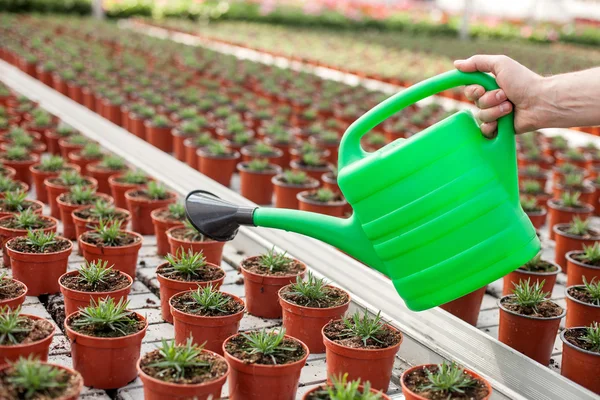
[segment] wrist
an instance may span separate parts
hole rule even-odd
[[[553,126],[553,120],[556,115],[556,106],[557,102],[555,98],[556,90],[554,90],[556,82],[553,76],[547,77],[537,76],[532,82],[528,89],[530,101],[526,108],[527,112],[527,120],[525,124],[530,132],[531,131],[546,128]]]

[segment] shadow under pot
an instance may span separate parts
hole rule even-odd
[[[68,259],[72,251],[73,245],[71,241],[58,236],[53,239],[54,243],[42,248],[30,244],[25,236],[13,238],[6,243],[7,252],[11,260],[11,266],[14,278],[24,283],[28,287],[28,296],[38,296],[42,294],[54,294],[59,293],[60,289],[58,282],[59,277],[67,271],[68,263]]]
[[[206,148],[200,148],[197,150],[198,164],[198,170],[205,175],[228,188],[230,185],[232,176],[236,169],[236,166],[240,158],[239,152],[230,149],[226,154],[220,155],[213,154]]]
[[[66,333],[70,341],[73,366],[82,376],[86,386],[101,389],[116,389],[126,385],[137,377],[137,362],[140,356],[142,341],[148,326],[148,321],[141,314],[130,312],[127,319],[126,329],[116,330],[107,326],[93,325],[83,325],[83,317],[77,312],[66,317],[64,325]]]
[[[4,154],[0,154],[0,162],[4,165],[17,171],[13,179],[24,182],[28,185],[31,186],[33,182],[32,175],[30,171],[30,167],[35,164],[39,163],[40,158],[38,154],[32,153],[28,153],[24,159],[13,159],[7,158],[7,153],[2,153]]]
[[[497,300],[500,309],[499,330],[498,340],[545,366],[549,364],[560,322],[566,313],[564,309],[552,301],[546,300],[535,308],[522,306],[512,301],[515,295],[509,295]]]
[[[245,308],[243,300],[236,296],[227,293],[217,292],[228,301],[217,310],[203,309],[194,299],[192,295],[194,290],[178,293],[171,297],[169,302],[174,324],[176,344],[185,344],[189,337],[193,337],[193,342],[198,345],[204,344],[205,349],[223,355],[223,343],[229,337],[238,333],[240,322],[244,316]]]
[[[22,228],[22,225],[18,224],[14,215],[10,215],[5,217],[0,218],[0,239],[2,247],[3,261],[4,267],[11,267],[11,260],[6,247],[6,243],[13,238],[23,236],[27,236],[29,230],[41,230],[47,233],[52,232],[56,232],[57,228],[57,221],[51,217],[41,216],[39,218],[34,224],[26,229]],[[16,280],[20,278],[15,276]]]
[[[236,165],[240,175],[240,194],[249,200],[260,205],[269,205],[272,203],[273,191],[273,185],[271,181],[273,177],[281,172],[281,167],[273,164],[267,164],[264,169],[258,170],[252,168],[252,162],[248,163],[243,162]]]
[[[243,260],[240,265],[240,270],[244,279],[244,285],[246,306],[249,313],[259,317],[273,319],[282,317],[282,309],[279,303],[279,290],[285,286],[295,282],[298,277],[303,278],[306,271],[306,265],[298,260],[280,255],[274,257],[282,257],[283,261],[278,265],[269,264],[269,254],[264,254],[266,255],[250,257]]]
[[[306,211],[337,217],[343,217],[346,207],[348,203],[340,193],[331,192],[326,189],[319,189],[315,190],[301,192],[296,196],[299,203],[299,209],[302,211]]]
[[[522,266],[510,273],[504,276],[503,281],[503,286],[502,295],[505,296],[511,294],[516,284],[522,281],[529,281],[533,284],[544,282],[542,291],[552,294],[557,276],[562,270],[558,264],[539,259],[538,260],[534,260]]]
[[[224,355],[231,368],[231,373],[229,377],[229,395],[231,400],[265,400],[294,399],[298,388],[301,370],[305,365],[310,351],[301,341],[286,335],[281,345],[293,350],[277,353],[272,356],[265,356],[260,353],[253,355],[246,351],[249,344],[247,339],[239,333],[227,339],[223,345]]]
[[[79,373],[71,369],[61,365],[45,363],[40,363],[50,367],[54,370],[59,370],[68,376],[65,379],[67,383],[66,385],[59,388],[56,393],[54,399],[59,400],[78,400],[83,389],[83,379]],[[7,388],[8,393],[10,399],[18,399],[19,397],[20,389],[15,389],[11,384],[12,379],[16,376],[13,365],[6,365],[0,368],[0,385]]]
[[[369,381],[373,389],[388,392],[394,361],[403,339],[401,332],[392,326],[384,324],[379,332],[374,334],[376,340],[369,338],[364,342],[361,337],[348,335],[346,326],[343,320],[339,319],[330,322],[322,328],[322,337],[326,348],[327,376],[340,376],[347,372],[349,381],[359,379],[363,382]]]
[[[140,189],[145,188],[148,182],[152,181],[152,178],[145,176],[143,177],[143,181],[133,182],[128,181],[125,174],[116,174],[118,175],[113,175],[108,178],[108,182],[110,189],[110,193],[113,198],[115,202],[115,206],[122,208],[127,208],[127,202],[125,197],[125,193],[130,190],[135,189]]]
[[[67,183],[58,177],[55,177],[44,180],[44,186],[46,187],[48,198],[48,202],[50,209],[50,215],[54,218],[61,220],[61,214],[57,199],[61,194],[68,193],[72,185]],[[89,188],[96,190],[97,186],[97,182],[95,179],[88,177],[84,177],[83,182],[81,186],[86,189]]]
[[[173,317],[171,313],[169,301],[176,294],[201,287],[211,286],[216,289],[222,285],[225,277],[225,271],[215,264],[207,263],[196,270],[196,274],[192,276],[178,272],[171,266],[170,262],[165,262],[157,267],[156,273],[159,286],[162,318],[169,323],[173,323]],[[177,261],[178,256],[173,256]],[[208,349],[213,351],[220,352],[216,350]]]
[[[156,209],[151,212],[151,217],[154,228],[154,234],[156,238],[157,255],[163,256],[170,252],[170,247],[166,233],[170,229],[174,227],[183,227],[185,219],[187,219],[185,215],[173,215],[168,206]]]
[[[133,282],[133,278],[119,270],[113,270],[99,282],[96,284],[91,284],[83,279],[78,270],[64,273],[59,279],[60,290],[64,297],[65,315],[68,316],[82,308],[89,306],[93,301],[97,303],[100,299],[113,298],[117,304],[121,300],[126,301]]]
[[[138,362],[137,366],[140,378],[143,384],[144,400],[185,399],[208,400],[222,398],[222,389],[230,373],[230,366],[223,357],[205,349],[201,353],[195,360],[200,363],[208,363],[207,367],[184,368],[184,378],[174,378],[161,374],[161,369],[154,367],[153,363],[159,363],[165,360],[159,349],[145,354]]]
[[[82,247],[84,259],[88,262],[99,260],[105,261],[115,269],[123,272],[132,277],[136,277],[136,270],[138,255],[140,249],[142,245],[142,236],[134,232],[121,230],[116,240],[108,243],[103,240],[96,232],[90,231],[83,233],[79,239],[79,243]]]
[[[221,265],[223,249],[226,242],[223,242],[211,240],[202,235],[192,227],[185,226],[181,227],[177,226],[167,230],[166,234],[168,239],[171,254],[176,254],[182,250],[185,251],[191,251],[197,253],[201,252],[204,256],[207,262],[217,265]]]
[[[582,326],[589,326],[595,322],[600,322],[600,300],[594,298],[585,285],[575,285],[573,286],[568,286],[565,290],[567,310],[565,325],[568,328]]]
[[[5,277],[0,279],[0,309],[6,307],[13,309],[15,309],[24,303],[28,288],[25,284],[13,278]]]
[[[585,233],[580,235],[578,234],[569,233],[570,224],[559,224],[554,226],[553,230],[555,233],[555,262],[562,267],[568,276],[568,268],[566,254],[572,251],[578,250],[582,250],[584,245],[587,246],[591,246],[596,242],[600,241],[600,232],[593,229],[587,229]]]
[[[0,366],[17,361],[20,357],[27,358],[31,356],[43,361],[47,361],[49,353],[49,349],[55,333],[55,326],[43,317],[19,313],[23,321],[19,323],[19,327],[26,331],[23,332],[13,333],[13,337],[17,343],[12,342],[5,338],[0,344]]]
[[[567,265],[567,286],[578,285],[583,284],[584,277],[588,283],[595,279],[600,282],[600,261],[587,259],[583,250],[574,250],[566,253]]]
[[[275,208],[299,209],[299,203],[297,196],[300,192],[315,189],[319,186],[319,181],[313,178],[306,176],[305,182],[297,184],[291,183],[286,181],[285,175],[280,174],[272,177],[271,181],[273,185],[275,198]]]
[[[473,326],[476,326],[483,299],[487,285],[479,289],[440,306],[444,310]]]
[[[600,395],[600,353],[597,349],[593,349],[593,345],[583,339],[583,337],[586,333],[586,328],[581,326],[566,329],[561,332],[560,337],[563,343],[563,349],[561,367],[561,375],[586,388],[599,395]]]
[[[449,399],[455,398],[450,391],[438,391],[434,392],[429,389],[423,388],[432,383],[428,377],[428,372],[434,374],[438,372],[440,366],[436,364],[427,364],[413,367],[405,371],[402,375],[400,379],[403,394],[407,400]],[[491,397],[493,389],[489,382],[471,370],[465,369],[462,372],[468,375],[475,383],[462,390],[458,398],[473,400],[486,400]]]
[[[557,200],[552,199],[547,202],[549,215],[548,220],[549,236],[551,240],[555,240],[555,236],[554,225],[561,224],[570,223],[573,219],[576,216],[582,219],[586,219],[591,216],[594,211],[594,207],[588,204],[580,203],[575,207],[571,207],[563,206],[561,202]],[[560,263],[561,267],[565,267],[565,265]]]
[[[72,215],[73,211],[83,207],[95,204],[97,201],[101,200],[110,204],[113,204],[113,198],[107,195],[99,193],[94,193],[88,198],[82,201],[74,198],[71,192],[69,191],[59,195],[56,200],[60,211],[61,218],[60,218],[63,224],[63,236],[68,239],[73,240],[77,239],[75,224]]]
[[[108,181],[110,177],[114,175],[118,175],[123,173],[129,168],[126,166],[117,169],[111,168],[105,165],[100,161],[88,165],[87,170],[88,174],[92,177],[97,180],[98,184],[97,191],[104,194],[111,195],[111,188]]]
[[[130,211],[132,219],[132,230],[142,235],[152,235],[154,232],[154,228],[151,217],[151,212],[156,209],[164,207],[177,201],[177,193],[170,191],[166,191],[163,198],[155,198],[151,196],[146,188],[139,188],[127,191],[125,194],[127,205],[127,209]]]
[[[73,211],[71,216],[74,224],[76,237],[79,238],[84,233],[93,230],[98,227],[100,223],[100,219],[104,219],[106,224],[110,224],[105,219],[110,218],[111,224],[118,224],[121,230],[126,230],[131,218],[129,211],[119,208],[114,208],[112,213],[107,213],[101,217],[93,213],[94,212],[96,205],[79,208]],[[82,246],[79,244],[78,253],[79,255],[83,255]]]
[[[64,165],[61,169],[57,170],[49,171],[41,169],[42,164],[35,164],[30,167],[30,171],[34,182],[36,197],[37,200],[47,204],[48,202],[48,193],[44,183],[45,179],[52,178],[58,176],[61,172],[66,171],[75,171],[79,172],[79,167],[72,164],[68,164]]]

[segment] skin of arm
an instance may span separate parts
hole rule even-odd
[[[481,129],[485,136],[493,136],[497,128],[497,119],[515,110],[515,130],[517,134],[539,129],[553,127],[562,128],[600,125],[600,68],[597,68],[547,77],[540,76],[509,57],[500,55],[477,55],[465,60],[455,60],[455,67],[464,72],[478,71],[492,73],[495,77],[500,89],[487,92],[480,85],[472,85],[465,87],[465,94],[468,99],[475,102],[479,110],[477,117],[483,122]]]

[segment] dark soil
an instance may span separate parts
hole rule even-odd
[[[203,352],[195,359],[199,362],[208,362],[211,366],[199,367],[188,367],[184,369],[184,373],[181,379],[173,368],[166,370],[150,366],[151,364],[163,361],[164,358],[158,349],[144,355],[140,362],[140,366],[143,372],[156,379],[167,382],[179,384],[199,384],[216,380],[226,374],[228,367],[225,361],[214,354]]]
[[[558,229],[559,230],[564,233],[568,235],[575,236],[582,239],[591,239],[600,236],[600,232],[596,230],[592,229],[588,229],[586,233],[582,235],[574,235],[567,232],[568,230],[568,226],[559,226]]]
[[[276,276],[298,275],[305,270],[304,265],[298,261],[294,259],[290,258],[291,262],[285,266],[283,270],[270,272],[268,268],[262,265],[260,261],[260,257],[252,257],[245,259],[242,263],[242,267],[246,270],[253,273],[261,275]]]
[[[538,213],[542,211],[543,209],[541,207],[535,206],[537,207],[529,208],[524,208],[524,211],[527,213]]]
[[[121,176],[114,179],[115,181],[123,184],[142,185],[148,183],[150,180],[150,178],[146,177],[143,183],[134,183],[128,182],[126,181],[124,176]]]
[[[335,195],[332,200],[325,202],[320,201],[317,196],[317,192],[315,191],[306,195],[305,198],[314,202],[322,204],[331,205],[335,205],[344,200],[342,195],[339,193],[335,193]]]
[[[229,299],[228,303],[219,310],[211,310],[205,311],[200,308],[189,292],[185,292],[182,294],[172,299],[171,304],[178,310],[185,313],[201,316],[214,317],[232,315],[237,313],[243,310],[243,305],[237,302],[232,296],[225,293],[221,293]]]
[[[519,271],[520,270],[531,272],[553,272],[557,270],[557,268],[554,264],[541,260],[540,263],[534,266],[527,267],[523,266],[519,267]]]
[[[587,208],[585,204],[583,203],[579,203],[568,207],[563,204],[562,201],[553,199],[549,201],[556,207],[562,209],[574,209],[578,210]]]
[[[597,266],[600,267],[600,260],[594,261],[587,260],[584,253],[579,253],[581,254],[573,254],[572,257],[573,258],[578,261],[587,265]]]
[[[182,222],[186,220],[185,215],[183,219],[176,218],[168,209],[165,209],[155,213],[155,217],[163,221],[174,222]]]
[[[71,245],[71,241],[66,239],[55,238],[55,243],[44,247],[42,251],[38,248],[28,243],[26,237],[17,237],[6,245],[13,250],[24,253],[41,254],[56,253],[67,249]]]
[[[65,276],[61,279],[60,283],[69,289],[85,292],[110,292],[125,288],[129,285],[129,281],[125,275],[115,270],[102,279],[103,280],[94,286],[81,279],[80,275],[71,275]]]
[[[353,348],[368,349],[379,349],[391,347],[399,343],[402,339],[401,333],[386,326],[379,332],[375,335],[375,339],[368,339],[365,345],[360,337],[354,336],[348,336],[344,323],[340,320],[335,320],[327,324],[324,329],[324,333],[326,337],[340,345]]]
[[[61,178],[57,177],[54,177],[47,180],[54,185],[65,187],[69,187]],[[92,184],[92,182],[86,179],[85,178],[81,186],[88,186]]]
[[[348,300],[348,296],[346,292],[338,288],[332,287],[328,287],[324,288],[325,297],[321,299],[311,299],[305,296],[292,292],[291,288],[288,286],[281,292],[281,296],[286,300],[297,305],[312,308],[329,308],[339,306],[346,303]]]
[[[74,215],[82,219],[93,221],[97,221],[100,219],[91,213],[91,208],[87,208],[83,209],[74,211]],[[125,211],[116,210],[110,217],[117,220],[122,221],[127,219],[128,215]]]
[[[101,238],[96,235],[94,231],[88,231],[81,235],[80,239],[89,244],[99,247],[120,247],[130,245],[139,241],[140,238],[131,234],[123,232],[123,234],[117,237],[115,244],[111,244],[109,245],[104,243]]]
[[[17,326],[23,329],[28,329],[28,332],[15,333],[14,336],[18,344],[28,344],[36,342],[46,338],[52,333],[54,329],[52,324],[48,321],[44,319],[35,320],[25,317],[24,321]],[[5,346],[12,346],[11,342],[7,341],[0,343]]]
[[[102,196],[96,195],[91,196],[90,200],[80,203],[76,203],[72,198],[71,193],[67,192],[60,195],[58,198],[70,205],[91,205],[95,203],[99,200],[103,200]]]
[[[32,211],[36,211],[42,208],[43,207],[39,204],[35,202],[28,200],[24,200],[22,204],[22,208],[21,210],[15,209],[11,209],[6,203],[4,199],[0,199],[0,212],[20,212],[27,209],[31,209]]]
[[[266,356],[261,353],[249,354],[247,350],[248,346],[248,340],[239,334],[226,343],[225,349],[229,354],[243,361],[247,364],[280,365],[289,364],[301,360],[306,354],[306,353],[302,345],[297,340],[290,338],[285,338],[281,344],[282,347],[295,349],[288,351],[281,351],[272,355]]]
[[[91,325],[80,327],[73,326],[74,321],[81,319],[79,314],[74,315],[68,319],[67,323],[71,329],[81,334],[90,336],[111,338],[112,337],[122,337],[134,334],[144,329],[145,325],[145,321],[137,316],[138,315],[132,313],[128,318],[127,316],[128,323],[127,327],[123,331],[125,334],[119,331],[107,328],[100,329]]]
[[[556,317],[562,314],[563,310],[559,305],[549,300],[545,301],[538,305],[536,310],[532,307],[524,307],[520,305],[508,302],[512,297],[505,297],[501,302],[504,307],[509,310],[521,315],[542,318],[549,318]]]
[[[310,185],[312,181],[311,179],[307,179],[307,180],[305,183],[297,184],[286,181],[284,177],[282,176],[278,176],[275,178],[277,182],[297,187],[310,187]]]
[[[30,227],[31,230],[47,228],[54,226],[55,222],[49,219],[44,218],[40,217],[37,223]],[[21,226],[17,225],[14,217],[8,218],[0,220],[0,226],[10,229],[16,229],[25,230]]]
[[[63,385],[56,388],[46,389],[28,398],[28,400],[49,400],[64,397],[70,397],[75,396],[78,388],[79,380],[77,376],[70,374],[65,371],[65,372],[59,375],[57,381]],[[16,387],[9,381],[14,375],[11,367],[5,370],[0,371],[0,399],[9,400],[18,400],[25,399],[26,391]]]
[[[213,281],[219,279],[225,275],[224,271],[221,268],[208,265],[202,268],[197,270],[196,273],[192,279],[188,279],[187,275],[183,275],[177,271],[164,271],[169,265],[162,265],[157,268],[157,273],[166,278],[175,280],[179,281],[190,282],[204,282]]]
[[[175,197],[175,195],[174,194],[170,192],[166,192],[166,196],[158,199],[149,196],[146,190],[141,189],[135,191],[131,193],[131,197],[137,198],[140,199],[147,201],[151,201],[164,200],[169,199]]]
[[[583,341],[583,337],[586,333],[586,328],[567,328],[564,335],[566,340],[570,343],[579,348],[582,349],[600,354],[600,351],[593,351],[593,344],[584,340]]]
[[[594,304],[594,299],[584,286],[579,286],[581,287],[574,286],[576,287],[570,287],[568,290],[568,294],[572,297],[582,302],[589,304],[593,304],[597,306],[600,306],[600,304]]]
[[[488,389],[483,381],[477,379],[474,385],[463,389],[464,393],[460,393],[443,391],[434,391],[427,389],[420,389],[424,386],[430,384],[425,368],[415,370],[415,371],[404,377],[404,383],[408,389],[421,396],[427,399],[434,400],[445,400],[449,399],[456,400],[479,400],[483,399],[489,394]],[[436,372],[438,368],[437,366],[429,367],[429,371]]]
[[[25,287],[21,284],[9,278],[4,278],[2,281],[3,285],[0,288],[0,300],[14,299],[22,295],[25,291]]]
[[[303,168],[310,169],[319,169],[324,168],[328,166],[328,164],[325,160],[321,163],[316,165],[310,164],[310,165],[306,163],[302,160],[298,160],[298,165],[302,166]]]
[[[201,242],[208,241],[213,241],[210,239],[206,240],[199,240],[198,237],[194,237],[197,235],[200,235],[196,230],[184,227],[181,227],[170,232],[173,238],[183,241]]]

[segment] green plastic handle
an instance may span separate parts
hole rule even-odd
[[[346,166],[369,155],[361,146],[360,141],[363,136],[379,124],[397,112],[425,98],[458,86],[476,84],[483,86],[487,91],[498,89],[498,85],[492,76],[481,72],[465,73],[457,70],[453,70],[436,76],[414,85],[400,92],[374,107],[354,122],[346,131],[341,139],[338,164],[340,170]],[[506,140],[515,136],[512,113],[499,119],[497,140]]]

